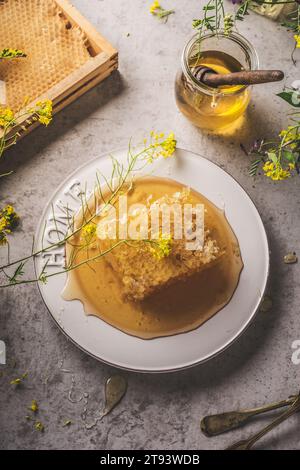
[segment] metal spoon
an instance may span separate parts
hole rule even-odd
[[[283,413],[277,418],[273,421],[267,426],[262,429],[262,430],[251,436],[247,439],[238,441],[225,450],[247,450],[251,449],[256,442],[262,437],[272,430],[277,426],[287,419],[292,415],[300,410],[300,394],[299,394],[292,405],[288,409],[288,410]]]
[[[201,420],[200,426],[203,433],[208,437],[215,436],[236,428],[246,423],[253,417],[259,414],[263,413],[280,408],[293,404],[297,396],[293,396],[288,399],[284,400],[274,403],[251,409],[234,411],[218,414],[206,416]]]
[[[105,386],[105,403],[103,408],[100,413],[96,418],[94,422],[90,424],[86,424],[86,429],[92,429],[100,421],[113,410],[123,397],[127,390],[127,382],[124,377],[119,375],[115,375],[107,379]]]

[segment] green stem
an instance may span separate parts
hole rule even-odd
[[[136,154],[132,156],[130,143],[129,145],[128,154],[128,165],[126,169],[122,166],[117,168],[117,172],[119,173],[119,179],[117,188],[111,194],[107,201],[102,197],[104,204],[101,211],[103,211],[114,202],[115,199],[122,189],[127,181],[130,174],[135,170],[135,166],[139,158],[143,155],[145,155],[144,161],[146,162],[151,149],[154,153],[156,146],[151,142],[148,147],[144,148]],[[92,222],[95,217],[99,216],[99,213],[92,215],[86,221],[84,218],[84,224],[73,230],[61,240],[46,247],[43,247],[35,252],[32,250],[31,254],[20,259],[12,262],[9,259],[7,264],[0,266],[0,270],[8,277],[5,272],[5,270],[18,264],[23,267],[29,260],[34,258],[55,248],[58,248],[63,246],[73,237],[81,231],[83,227]],[[38,279],[23,281],[19,281],[11,282],[0,287],[7,287],[8,285],[12,285],[42,281],[41,276],[45,279],[54,275],[61,274],[59,273],[54,273],[48,276],[44,276],[44,269],[38,278]],[[73,267],[72,265],[71,269],[78,267],[87,262],[92,261],[106,254],[106,251],[98,255]],[[65,269],[61,273],[66,273],[69,269]],[[99,192],[102,196],[101,187],[99,186]],[[116,246],[124,242],[123,240],[114,246]],[[85,203],[88,209],[88,200]],[[86,207],[81,207],[84,212]],[[98,178],[97,176],[97,183],[100,184]],[[161,147],[164,141],[159,144]],[[117,160],[115,164],[118,164]],[[96,187],[95,189],[95,195],[96,193]]]
[[[89,262],[94,261],[104,256],[110,252],[115,248],[121,244],[125,242],[125,240],[121,240],[114,245],[110,248],[91,258],[87,260],[85,260],[61,271],[60,271],[50,274],[44,276],[44,279],[48,279],[54,276],[67,273],[68,272],[72,271]],[[26,280],[18,281],[12,283],[1,285],[0,284],[0,289],[14,286],[22,284],[29,284],[34,283],[41,282],[41,274],[39,278],[38,278]]]

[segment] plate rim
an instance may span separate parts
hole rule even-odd
[[[37,281],[38,290],[41,298],[52,320],[65,337],[69,341],[86,354],[98,361],[115,368],[130,372],[145,374],[162,374],[179,372],[185,370],[204,364],[224,352],[238,340],[247,330],[251,325],[256,317],[265,294],[269,282],[270,270],[270,254],[269,241],[267,233],[259,211],[256,205],[251,197],[239,181],[217,163],[198,153],[181,147],[176,147],[176,150],[183,151],[205,160],[216,167],[234,180],[239,187],[245,194],[259,217],[266,248],[267,260],[266,273],[264,285],[261,291],[261,296],[251,316],[235,336],[220,348],[208,357],[195,362],[186,364],[175,368],[167,369],[139,369],[132,367],[128,367],[114,363],[95,355],[76,342],[62,327],[57,320],[52,314],[49,307],[46,302],[42,293],[40,283]],[[48,209],[55,194],[59,192],[63,188],[67,181],[76,175],[82,169],[96,161],[103,158],[118,152],[125,152],[125,146],[111,151],[102,153],[80,165],[68,175],[64,179],[56,188],[47,200],[42,213],[39,219],[35,235],[35,242],[34,247],[36,248],[39,233]],[[37,263],[35,257],[34,262],[34,272],[37,277]]]

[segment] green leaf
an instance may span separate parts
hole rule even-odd
[[[14,273],[10,278],[9,276],[9,280],[11,284],[16,284],[18,281],[20,276],[21,278],[24,274],[24,270],[23,269],[25,265],[25,262],[21,262],[17,267]]]
[[[292,106],[295,107],[300,107],[300,93],[298,90],[294,90],[292,91],[284,91],[277,94],[277,96],[281,97],[281,98]]]
[[[268,152],[267,155],[268,155],[268,159],[274,163],[277,163],[278,159],[276,153],[272,152]]]
[[[249,171],[249,175],[253,177],[257,175],[257,173],[259,166],[262,161],[262,159],[256,159],[251,163]]]
[[[297,159],[297,157],[298,155],[291,152],[287,150],[284,150],[283,155],[286,160],[292,163],[295,163]]]

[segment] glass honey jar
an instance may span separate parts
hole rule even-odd
[[[223,74],[258,69],[258,56],[253,46],[242,36],[236,32],[226,35],[223,31],[216,34],[209,33],[202,37],[200,43],[198,34],[194,35],[185,47],[182,56],[181,68],[176,77],[175,88],[176,101],[179,109],[193,124],[200,128],[218,133],[223,131],[234,130],[245,111],[250,101],[250,87],[245,85],[225,85],[215,88],[206,85],[199,80],[195,71],[201,66],[213,69],[216,73]]]

